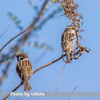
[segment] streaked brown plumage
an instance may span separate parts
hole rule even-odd
[[[61,40],[62,52],[65,52],[67,56],[66,57],[67,59],[66,63],[71,63],[71,60],[70,53],[74,45],[75,41],[75,26],[74,26],[71,25],[67,27],[63,33],[62,36]]]
[[[18,53],[20,54],[16,55],[18,62],[16,68],[17,73],[20,78],[21,78],[22,82],[24,82],[24,90],[27,91],[28,89],[28,92],[31,88],[32,89],[30,85],[29,80],[31,78],[33,70],[32,72],[32,66],[30,61],[29,60],[28,56],[24,53]]]

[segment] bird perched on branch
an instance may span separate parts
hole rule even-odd
[[[71,53],[70,53],[73,48],[75,41],[75,34],[76,30],[75,26],[70,25],[70,26],[67,27],[63,33],[62,36],[61,40],[62,52],[65,52],[66,54],[66,59],[67,59],[66,63],[71,63],[71,55],[70,57]]]
[[[24,90],[27,91],[28,89],[28,92],[31,88],[32,89],[30,85],[29,80],[31,78],[33,70],[32,72],[32,66],[30,61],[29,60],[29,56],[28,58],[27,54],[23,53],[20,53],[14,56],[18,57],[17,58],[18,62],[16,67],[16,71],[19,77],[21,78],[22,82],[24,82]]]

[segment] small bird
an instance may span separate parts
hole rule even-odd
[[[22,82],[24,82],[24,91],[28,91],[26,90],[30,91],[28,90],[32,89],[30,85],[29,80],[31,78],[33,70],[32,72],[32,66],[30,61],[29,60],[29,56],[28,58],[27,54],[23,53],[20,53],[14,56],[18,57],[17,58],[18,62],[16,67],[16,71],[19,77],[21,78]]]
[[[71,25],[67,27],[63,33],[61,39],[62,52],[65,52],[66,54],[66,59],[67,59],[66,63],[71,63],[71,53],[70,53],[74,46],[75,40],[75,34],[76,30],[75,26]]]

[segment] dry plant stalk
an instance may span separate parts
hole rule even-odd
[[[68,99],[69,100],[70,98],[74,92],[79,86],[75,87],[74,89],[70,95]]]
[[[59,85],[63,74],[65,67],[66,63],[65,62],[61,75],[59,81],[54,94],[53,100],[55,100],[55,96]]]

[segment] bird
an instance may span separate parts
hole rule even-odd
[[[29,62],[29,58],[27,54],[23,53],[17,53],[19,54],[15,55],[17,58],[18,62],[16,66],[16,71],[18,75],[21,79],[23,81],[20,81],[24,83],[24,91],[28,91],[27,90],[29,91],[31,89],[32,89],[30,85],[29,80],[31,78],[33,71],[32,70],[32,66],[30,60]]]
[[[71,50],[73,49],[75,42],[75,37],[76,27],[72,25],[69,25],[65,30],[62,35],[61,40],[62,53],[63,52],[65,52],[66,56],[66,60],[67,58],[66,63],[71,63]]]

